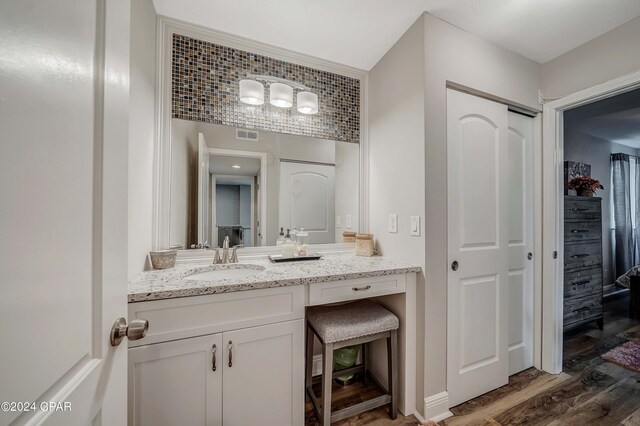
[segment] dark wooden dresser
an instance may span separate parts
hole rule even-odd
[[[588,322],[597,321],[601,330],[603,326],[603,286],[602,241],[602,221],[601,198],[591,197],[565,196],[564,207],[564,327],[565,331]]]

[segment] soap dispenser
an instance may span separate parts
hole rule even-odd
[[[284,234],[282,226],[280,229],[279,235],[276,241],[276,246],[280,246],[284,243],[285,239],[285,235]]]
[[[295,246],[291,239],[290,232],[289,228],[288,230],[287,228],[287,232],[285,236],[284,235],[284,240],[281,246],[282,248],[282,257],[285,258],[290,258],[294,257],[295,251]]]

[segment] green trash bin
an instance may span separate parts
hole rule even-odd
[[[334,350],[333,357],[334,371],[338,372],[355,366],[357,361],[361,345],[353,345]],[[340,376],[335,379],[340,384],[345,385],[349,384],[353,381],[354,375],[350,374],[351,375]]]

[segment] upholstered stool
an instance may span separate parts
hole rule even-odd
[[[307,312],[306,369],[306,389],[318,418],[324,426],[340,420],[390,403],[389,416],[394,420],[397,415],[398,382],[397,373],[397,331],[399,327],[399,320],[395,315],[379,305],[368,300],[363,300],[341,305],[308,307]],[[386,394],[331,413],[331,398],[333,378],[363,371],[366,381],[370,376],[378,386],[385,390]],[[379,383],[370,371],[369,343],[385,338],[387,342],[388,372],[388,391]],[[333,373],[333,350],[357,344],[363,344],[363,364]],[[318,337],[323,347],[322,406],[320,406],[312,390],[312,372],[314,335]]]

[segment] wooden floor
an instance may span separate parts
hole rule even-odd
[[[640,374],[602,360],[600,355],[628,340],[640,338],[640,323],[628,318],[628,296],[624,294],[607,300],[605,304],[605,326],[602,332],[595,325],[588,325],[564,334],[564,373],[556,376],[530,369],[511,377],[508,385],[451,409],[455,416],[443,421],[440,425],[555,425],[579,426],[590,425],[640,425]]]
[[[640,322],[628,318],[628,295],[624,294],[605,300],[605,328],[601,332],[594,323],[566,333],[564,337],[564,372],[559,375],[551,375],[532,368],[511,377],[508,385],[453,408],[454,416],[439,423],[443,426],[472,425],[490,426],[505,425],[543,425],[564,426],[609,425],[640,426],[640,374],[602,360],[600,355],[630,339],[640,339]],[[407,418],[400,416],[394,422],[389,419],[386,406],[339,422],[333,425],[415,425],[419,424],[413,416]],[[375,387],[356,383],[345,387],[334,385],[333,410],[338,409],[379,394]],[[311,404],[306,405],[306,425],[317,425]],[[319,387],[315,392],[319,397]]]

